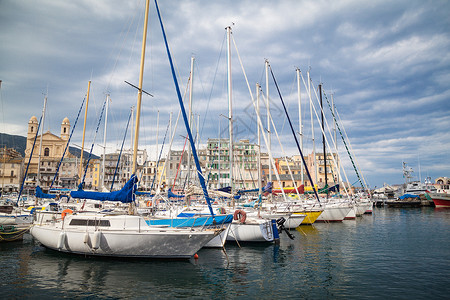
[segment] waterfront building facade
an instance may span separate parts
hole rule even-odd
[[[23,177],[23,159],[20,153],[15,150],[16,149],[3,147],[4,148],[0,148],[0,188],[2,194],[7,193],[18,192],[20,188],[21,181]]]

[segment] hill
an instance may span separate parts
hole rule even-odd
[[[0,147],[3,147],[12,148],[19,152],[23,157],[25,156],[26,142],[27,138],[22,136],[16,135],[11,135],[4,133],[0,133]],[[69,152],[75,156],[79,158],[81,154],[81,149],[69,146]],[[83,158],[87,158],[89,154],[88,152],[84,151]],[[93,154],[91,158],[98,159],[99,157]]]

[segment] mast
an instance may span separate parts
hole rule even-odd
[[[268,148],[271,149],[271,135],[270,116],[270,111],[269,92],[269,75],[268,71],[269,67],[269,63],[267,59],[265,61],[266,85],[266,100],[267,118],[267,122],[268,142]],[[272,182],[272,167],[270,163],[269,164],[269,182]]]
[[[40,186],[40,164],[42,147],[42,143],[44,130],[44,126],[46,105],[47,102],[48,90],[47,93],[44,98],[44,103],[42,113],[42,119],[43,117],[41,132],[39,148],[37,171],[37,186]]]
[[[195,58],[191,57],[190,77],[189,84],[189,96],[188,117],[188,122],[190,127],[192,127],[192,107],[193,87],[193,82],[194,62]],[[188,154],[187,157],[187,169],[188,183],[190,183],[191,157],[191,147],[189,143],[187,151]]]
[[[85,137],[86,124],[88,107],[89,100],[90,88],[91,81],[89,81],[88,84],[87,96],[86,103],[85,113],[83,131],[82,144],[80,157],[79,176],[79,183],[83,182],[82,181],[82,178],[83,160],[84,145]]]
[[[136,114],[135,131],[134,138],[133,155],[132,174],[136,174],[137,170],[136,166],[137,162],[137,154],[138,146],[139,132],[140,116],[142,96],[143,77],[144,67],[145,55],[146,41],[148,20],[149,4],[149,0],[146,0],[145,16],[142,43],[140,70],[138,90],[137,109]]]
[[[156,164],[158,164],[158,142],[159,126],[159,110],[157,110],[157,116],[156,133],[156,143],[155,160]]]
[[[303,129],[302,118],[301,99],[301,83],[300,79],[301,75],[301,72],[299,68],[296,69],[297,77],[298,95],[298,99],[299,119],[299,131],[300,143],[300,147],[303,154]],[[301,177],[301,184],[304,184],[304,174],[303,165],[302,163],[300,164],[301,168],[301,173],[300,171]]]
[[[337,135],[336,124],[336,120],[337,119],[333,118],[333,127],[335,144],[336,162],[337,163],[336,170],[337,168],[336,177],[337,175],[336,181],[339,185],[340,181],[340,167],[338,154]],[[333,117],[334,115],[335,117],[334,93],[331,94],[331,100]]]
[[[172,120],[173,112],[170,112],[169,117],[169,135],[171,138],[169,150],[167,156],[166,164],[167,163],[169,163],[171,159],[171,155],[172,137]],[[171,178],[170,173],[171,173],[171,169],[170,167],[168,171],[166,168],[166,173],[169,173],[169,176],[166,176],[169,178]],[[166,178],[167,184],[167,186],[170,186],[171,184],[167,178]]]
[[[313,165],[315,178],[314,182],[317,183],[318,172],[316,160],[315,141],[314,132],[314,128],[313,111],[312,104],[310,81],[311,82],[310,76],[310,72],[309,69],[307,73],[308,77],[308,91],[310,104],[311,124],[312,141],[313,145],[312,162]],[[314,185],[312,188],[315,189]]]
[[[218,129],[219,127],[218,138],[219,136],[218,145],[218,186],[216,186],[220,189],[221,187],[220,178],[221,156],[221,120],[219,117],[219,124]]]
[[[322,83],[320,83],[319,86],[320,101],[321,113],[321,117],[322,133],[323,151],[324,159],[324,163],[325,183],[325,188],[327,188],[326,193],[328,197],[328,191],[327,172],[327,159],[325,143],[324,126],[324,113],[323,109],[322,92]]]
[[[106,97],[107,97],[106,102],[106,106],[105,123],[104,127],[103,152],[102,171],[102,176],[101,185],[99,188],[100,191],[102,191],[104,186],[105,186],[105,165],[106,147],[106,142],[107,124],[108,111],[109,103],[109,94],[107,94]]]
[[[261,150],[260,146],[261,142],[260,129],[259,123],[257,123],[257,140],[258,146],[257,144],[258,150],[257,162],[258,166],[258,195],[262,195],[262,184],[261,179],[262,181],[261,162]],[[257,82],[256,85],[256,104],[257,114],[259,117],[260,109],[259,105],[260,97],[260,86]]]
[[[228,118],[229,120],[229,153],[230,179],[231,195],[233,192],[233,136],[233,127],[232,118],[233,118],[232,111],[232,85],[231,62],[231,27],[229,26],[226,28],[227,32],[227,55],[228,77],[228,90],[229,112]],[[233,198],[233,207],[234,205],[234,196]]]

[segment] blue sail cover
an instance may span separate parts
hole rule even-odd
[[[401,196],[398,198],[401,200],[403,200],[407,198],[420,198],[420,196],[419,195],[409,194],[405,194]]]
[[[231,193],[231,186],[227,186],[227,187],[220,188],[216,191],[223,191],[221,192]]]
[[[146,192],[136,191],[135,194],[139,196],[147,196],[152,197],[155,196],[150,193],[152,192]]]
[[[37,185],[35,195],[37,198],[41,198],[52,199],[56,197],[56,195],[49,194],[43,193],[42,189],[38,186]]]
[[[99,192],[83,191],[85,190],[80,189],[76,191],[72,191],[70,194],[72,198],[76,198],[89,199],[104,201],[119,201],[123,203],[130,203],[134,201],[134,195],[133,193],[136,189],[136,184],[138,181],[137,177],[133,174],[129,180],[121,190],[107,193]]]

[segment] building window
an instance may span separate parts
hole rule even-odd
[[[44,156],[49,156],[49,149],[47,146],[44,150]]]
[[[33,125],[32,127],[31,125],[30,132],[33,133],[34,129]]]
[[[68,128],[64,127],[63,129],[64,135],[66,133],[66,129]]]

